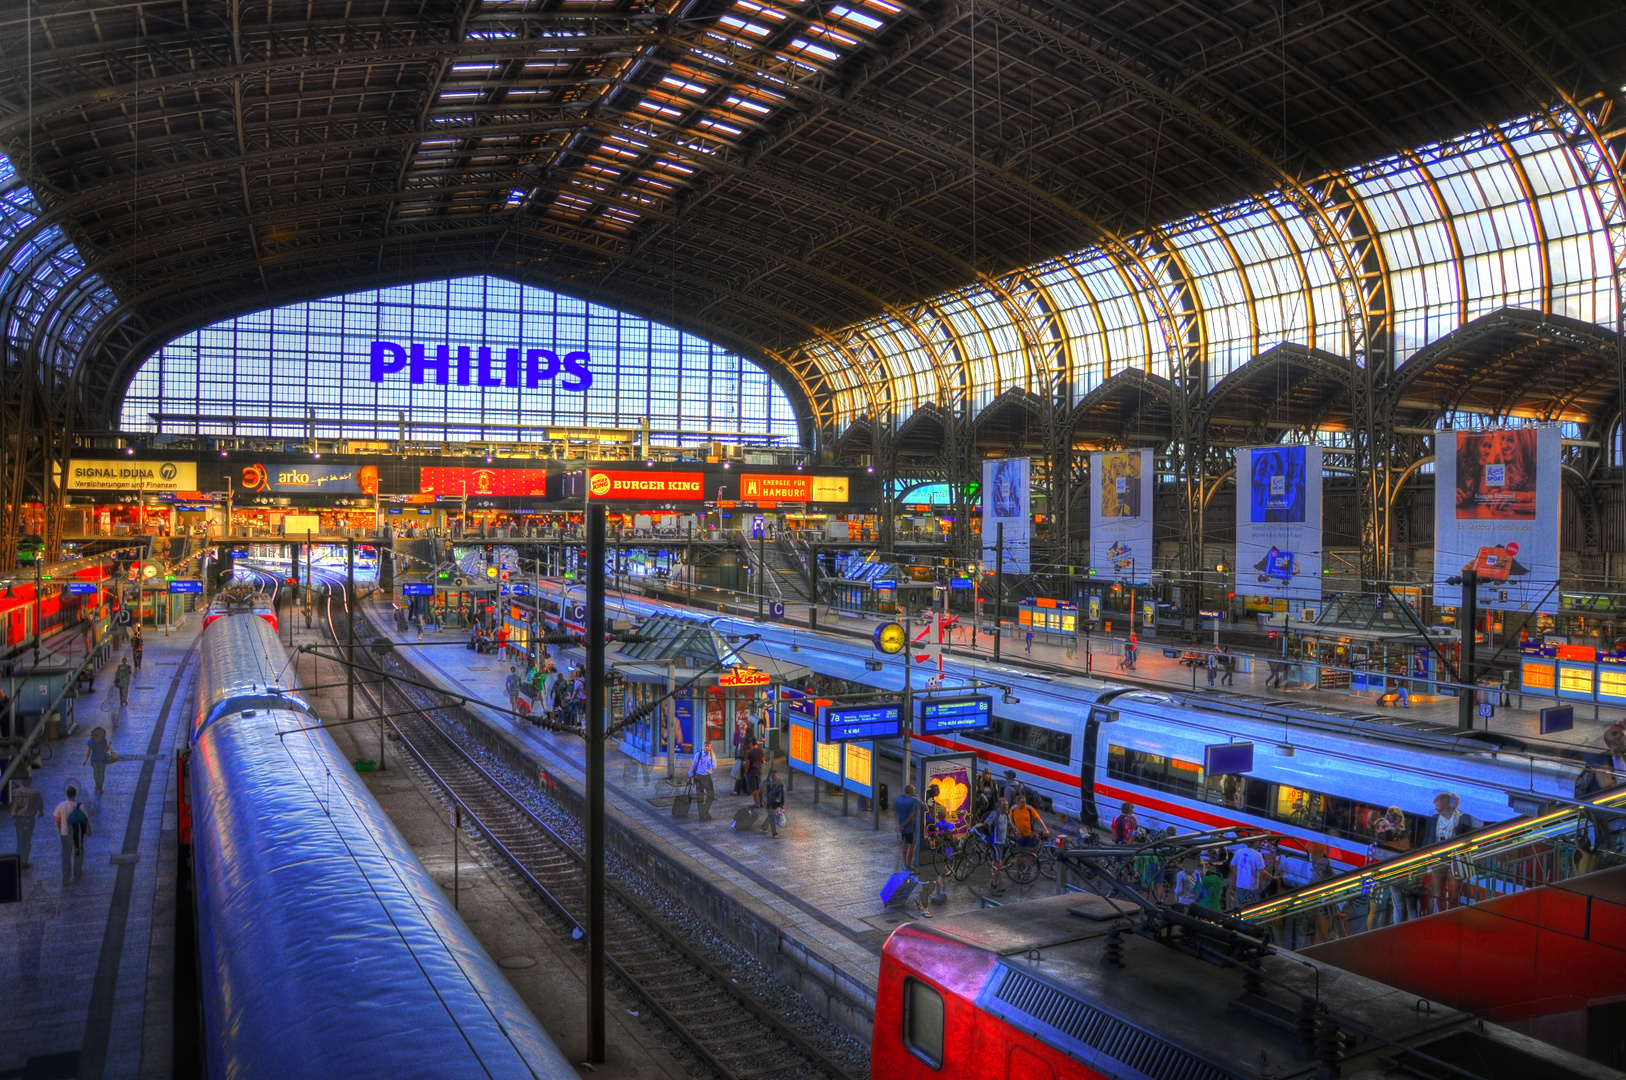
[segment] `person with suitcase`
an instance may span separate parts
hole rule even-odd
[[[709,742],[699,740],[689,775],[695,789],[697,817],[702,821],[711,821],[711,807],[715,800],[715,791],[713,775],[716,767],[715,755]]]
[[[776,770],[770,768],[767,780],[762,790],[763,800],[767,813],[765,827],[771,837],[777,839],[779,835],[779,827],[783,824],[785,815],[785,790]]]

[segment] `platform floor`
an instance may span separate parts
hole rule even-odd
[[[712,821],[672,817],[671,807],[679,788],[669,781],[664,760],[649,766],[621,753],[612,740],[606,771],[609,810],[673,853],[858,984],[873,989],[878,981],[881,946],[895,926],[920,916],[913,903],[906,912],[889,911],[878,898],[883,882],[902,865],[894,816],[883,810],[877,832],[870,812],[859,813],[854,796],[844,817],[842,798],[827,787],[815,805],[813,779],[798,773],[787,795],[787,823],[776,840],[759,830],[732,829],[734,811],[750,804],[750,797],[729,795],[728,758],[721,761]],[[424,648],[404,648],[399,654],[438,684],[492,702],[503,702],[508,662],[431,641],[462,642],[461,631],[426,632]],[[584,765],[584,743],[578,736],[548,732],[498,712],[484,710],[486,721],[510,733],[553,770],[580,783]],[[949,883],[947,904],[932,905],[934,915],[980,907],[988,885],[985,872],[967,883]],[[416,642],[417,634],[396,631],[388,601],[374,601],[368,612],[376,627],[403,642]],[[1026,889],[1011,887],[997,898],[1004,903],[1056,892],[1059,884],[1042,878]],[[901,790],[899,764],[882,758],[878,773],[894,792]],[[679,785],[688,762],[679,761]]]
[[[43,794],[46,816],[37,823],[33,838],[32,870],[24,874],[22,902],[0,906],[0,986],[6,987],[7,1007],[0,1011],[0,1079],[48,1080],[168,1077],[172,1075],[174,917],[176,866],[175,748],[184,743],[185,719],[196,674],[196,619],[167,635],[147,629],[142,669],[135,675],[128,706],[120,710],[112,679],[116,658],[96,679],[94,692],[76,700],[75,731],[54,743],[31,783]],[[92,820],[81,879],[62,885],[60,845],[51,816],[68,783],[75,783]],[[122,759],[107,768],[104,794],[96,797],[91,769],[83,761],[91,727],[104,726]],[[16,834],[8,814],[0,813],[0,853],[16,852]]]

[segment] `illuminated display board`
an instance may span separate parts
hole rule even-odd
[[[446,467],[425,466],[420,471],[419,493],[450,497],[469,496],[531,496],[546,497],[548,475],[545,469]]]
[[[833,502],[849,502],[850,485],[847,477],[817,476],[798,474],[747,474],[740,475],[739,498],[746,501]]]
[[[873,740],[899,737],[902,730],[901,705],[895,704],[841,708],[831,707],[823,710],[821,716],[822,728],[825,742],[840,742],[850,740]]]
[[[991,697],[984,695],[949,698],[920,698],[918,712],[922,724],[922,733],[929,734],[986,729],[992,724]]]

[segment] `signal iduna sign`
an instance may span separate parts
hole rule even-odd
[[[69,465],[67,490],[96,491],[139,491],[169,492],[192,491],[197,489],[197,465],[189,462],[73,459]]]
[[[670,472],[598,471],[589,472],[588,488],[591,498],[598,499],[682,500],[698,501],[703,498],[704,474],[697,472]]]
[[[740,499],[746,501],[827,502],[848,502],[850,485],[847,477],[813,476],[798,474],[742,474],[740,478]]]

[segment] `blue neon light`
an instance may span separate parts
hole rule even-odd
[[[491,347],[460,345],[455,349],[456,381],[459,386],[535,388],[563,373],[568,377],[559,381],[558,388],[571,392],[584,392],[592,386],[593,376],[587,365],[593,358],[585,351],[568,351],[562,355],[550,349],[507,347],[499,361]],[[412,384],[424,384],[426,375],[434,374],[434,383],[447,386],[454,355],[451,346],[445,343],[434,345],[432,357],[429,347],[421,343],[401,344],[385,340],[373,340],[370,345],[370,382],[383,383],[386,376],[410,367],[409,377]]]

